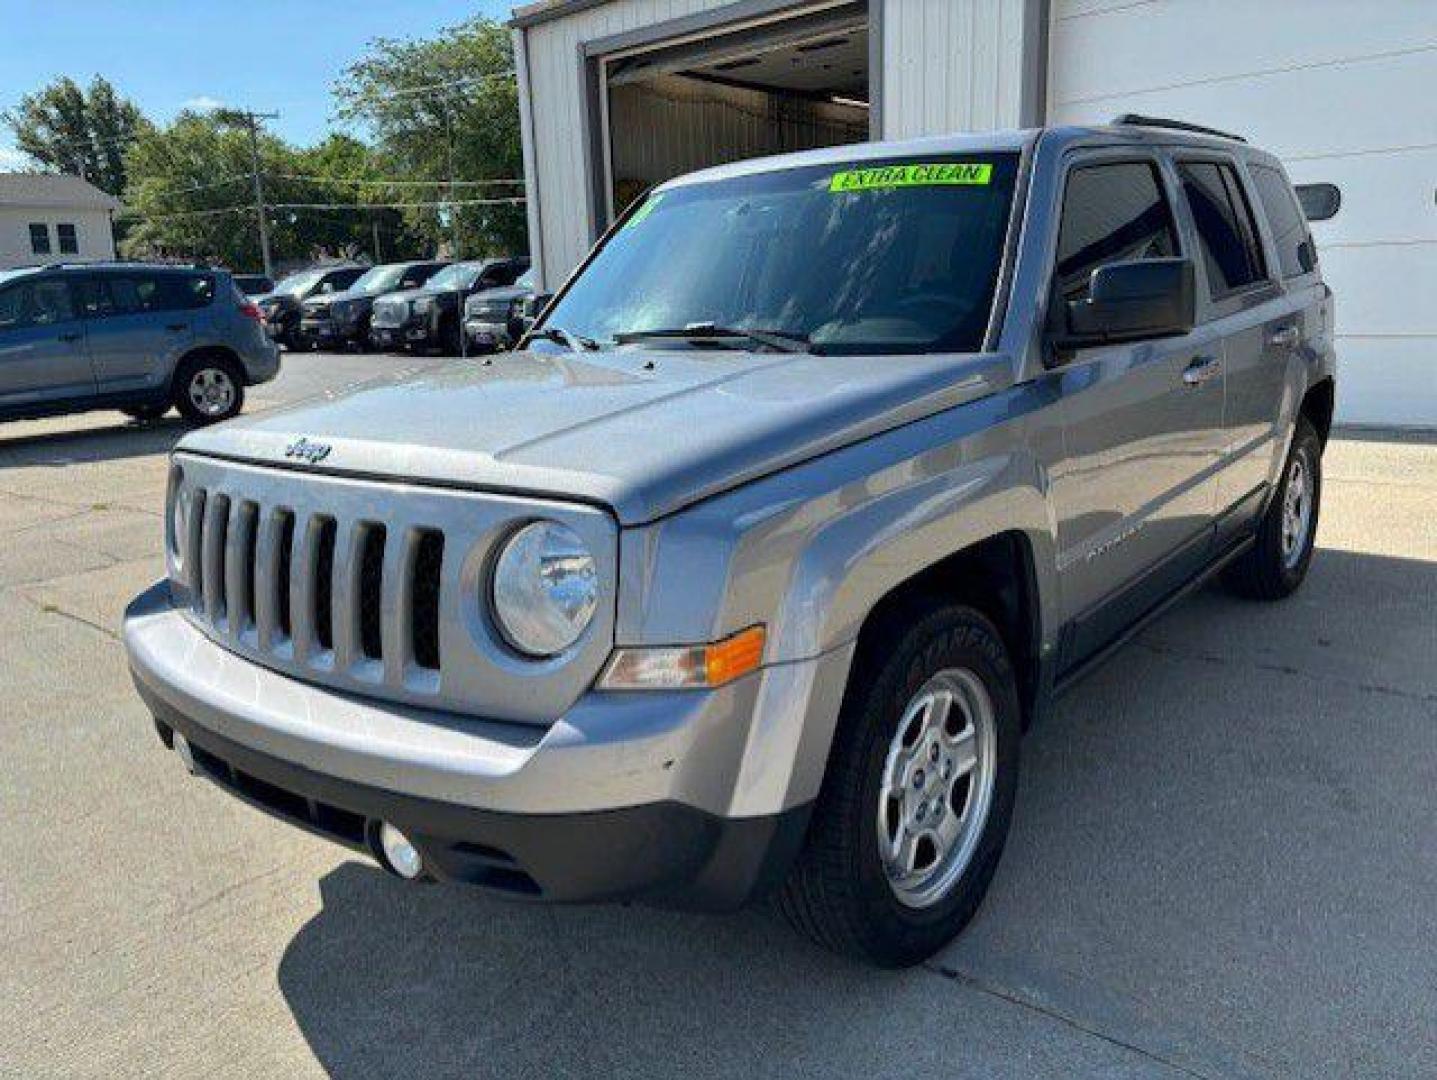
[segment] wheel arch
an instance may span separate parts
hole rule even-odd
[[[201,344],[188,349],[177,360],[170,381],[170,391],[174,394],[179,388],[179,380],[186,369],[198,361],[209,360],[221,360],[226,362],[233,370],[238,382],[242,385],[248,385],[245,367],[238,354],[227,346],[215,344]]]
[[[1032,540],[1026,532],[1012,528],[992,535],[951,553],[905,579],[877,599],[859,628],[854,663],[856,672],[866,656],[873,656],[890,629],[916,608],[944,600],[972,606],[988,617],[999,631],[1008,650],[1017,680],[1025,727],[1031,723],[1044,690],[1041,665],[1043,635],[1037,571]]]
[[[1300,405],[1299,414],[1308,419],[1316,431],[1321,445],[1325,449],[1332,426],[1335,409],[1335,380],[1330,377],[1324,377],[1308,388]]]

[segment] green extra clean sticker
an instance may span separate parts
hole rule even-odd
[[[629,229],[641,224],[645,219],[653,213],[663,199],[663,193],[659,193],[649,197],[643,205],[627,221],[624,228]]]
[[[836,193],[880,190],[907,187],[938,186],[985,185],[991,181],[992,167],[991,163],[938,163],[895,164],[840,172],[832,175],[828,191]]]

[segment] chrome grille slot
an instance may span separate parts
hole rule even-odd
[[[203,608],[209,621],[223,630],[227,623],[227,610],[225,590],[225,551],[229,520],[230,500],[226,495],[215,494],[207,499],[204,511],[200,569]]]
[[[549,515],[583,530],[611,584],[616,574],[618,533],[610,517],[594,508],[491,493],[471,492],[274,469],[179,452],[175,498],[183,500],[182,538],[176,538],[175,595],[196,627],[228,651],[294,678],[429,709],[446,709],[520,722],[550,722],[591,686],[613,643],[613,607],[598,616],[588,644],[563,666],[529,666],[500,641],[485,613],[485,579],[494,549],[518,521]]]

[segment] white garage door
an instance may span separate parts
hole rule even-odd
[[[1295,183],[1332,183],[1341,191],[1338,214],[1313,226],[1325,277],[1336,294],[1340,358],[1339,419],[1354,423],[1437,426],[1437,82],[1437,0],[1054,0],[1050,32],[1049,119],[1051,123],[1096,122],[1129,111],[1189,120],[1241,133],[1282,158]]]

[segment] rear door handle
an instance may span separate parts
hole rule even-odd
[[[188,324],[178,323],[173,323],[171,324],[167,324],[165,328],[168,332],[177,333],[182,332],[188,329]]]
[[[1182,376],[1184,383],[1190,386],[1199,386],[1221,372],[1222,365],[1220,360],[1212,356],[1198,356],[1183,371]]]
[[[65,332],[58,335],[58,340],[62,342],[73,343],[81,340],[82,336],[80,332]]]
[[[1270,346],[1276,348],[1294,348],[1300,343],[1301,335],[1297,325],[1287,325],[1271,333],[1267,340]]]

